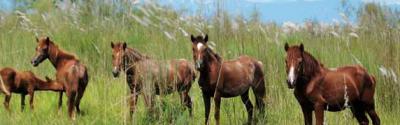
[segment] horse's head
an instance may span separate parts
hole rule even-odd
[[[48,58],[49,58],[49,53],[50,43],[51,41],[49,37],[45,37],[37,38],[36,36],[37,47],[35,48],[36,52],[34,57],[31,61],[31,64],[35,67],[37,66],[42,62]]]
[[[207,50],[208,35],[206,34],[204,38],[201,36],[193,37],[195,36],[191,35],[192,48],[193,52],[193,58],[195,62],[195,66],[197,70],[198,70],[203,67],[203,63],[205,58],[205,54]]]
[[[298,46],[294,46],[288,47],[290,46],[286,43],[284,48],[285,48],[286,53],[286,57],[285,61],[286,65],[286,72],[288,76],[287,79],[287,83],[290,89],[294,88],[296,86],[296,82],[299,76],[300,74],[301,76],[304,67],[303,66],[304,61],[303,58],[304,48],[303,44],[301,44]]]
[[[126,47],[127,49],[127,44],[125,42],[121,43],[120,42],[116,43],[111,42],[112,52],[112,62],[113,68],[112,72],[114,77],[118,77],[122,66],[123,58],[123,57],[125,53]]]

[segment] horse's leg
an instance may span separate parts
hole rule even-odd
[[[309,109],[311,108],[307,108],[304,104],[301,104],[302,112],[303,112],[304,122],[305,125],[312,125],[312,110]]]
[[[367,110],[366,110],[373,123],[373,125],[380,125],[380,119],[375,110],[375,107],[373,103],[371,106],[367,106]]]
[[[59,91],[59,96],[58,109],[59,114],[62,108],[63,92],[62,90],[60,93]]]
[[[137,102],[138,96],[138,92],[134,91],[136,90],[131,90],[130,98],[129,103],[130,101],[130,117],[131,119],[135,111],[135,109]]]
[[[219,125],[220,115],[220,105],[221,99],[220,94],[217,90],[215,93],[214,99],[215,105],[215,112],[214,116],[216,121],[216,125]]]
[[[68,108],[68,113],[69,117],[73,120],[75,120],[74,107],[76,96],[76,90],[70,90],[72,89],[68,90],[67,91],[68,102],[67,100]]]
[[[260,76],[260,80],[256,80],[259,81],[255,83],[255,86],[254,84],[252,88],[256,99],[256,106],[259,111],[262,115],[264,114],[265,106],[264,99],[266,95],[265,84],[263,76]]]
[[[181,93],[181,100],[184,105],[189,109],[189,113],[191,117],[192,115],[192,103],[191,99],[189,95],[189,90],[190,88],[191,87],[187,88],[182,92]]]
[[[27,95],[22,93],[21,96],[21,111],[24,111],[25,105],[25,96]]]
[[[355,105],[352,106],[354,107],[351,107],[351,110],[353,114],[356,118],[360,125],[368,125],[369,123],[369,122],[365,114],[365,112],[361,105],[359,103]]]
[[[9,104],[11,97],[11,92],[10,95],[6,95],[5,98],[4,105],[7,111],[10,111]]]
[[[33,91],[29,93],[30,99],[29,101],[30,105],[30,109],[33,110],[34,108],[33,102],[34,100],[34,91]]]
[[[78,114],[81,114],[80,106],[80,102],[84,94],[86,86],[86,84],[79,84],[82,86],[79,86],[77,95],[75,103],[75,106]]]
[[[246,92],[245,93],[241,95],[242,102],[245,104],[247,111],[248,115],[248,119],[247,124],[250,125],[251,125],[252,121],[253,111],[253,106],[250,100],[248,95],[248,91]]]
[[[314,106],[315,115],[316,121],[316,125],[323,125],[324,119],[324,105],[321,103],[315,103]]]
[[[211,101],[210,103],[211,99],[210,101],[210,96],[208,96],[203,90],[203,98],[205,109],[205,124],[208,125],[209,123],[208,122],[210,111]]]

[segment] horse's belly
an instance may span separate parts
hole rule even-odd
[[[329,105],[325,107],[325,110],[333,112],[336,112],[344,110],[345,108],[343,104],[338,104],[336,105]]]
[[[224,90],[219,90],[221,96],[226,98],[235,97],[243,94],[247,91],[249,90],[249,86],[245,87],[241,87],[231,88],[228,87],[223,89]]]

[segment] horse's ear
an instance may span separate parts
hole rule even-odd
[[[208,41],[208,34],[206,34],[204,40],[205,43],[209,42]]]
[[[196,40],[195,37],[191,34],[191,41],[193,44]]]
[[[123,49],[124,51],[127,47],[127,45],[125,41],[123,44]]]
[[[285,43],[284,47],[286,52],[287,50],[288,52],[289,47],[288,43]]]
[[[114,48],[114,44],[111,40],[111,48]]]
[[[304,46],[302,42],[300,45],[300,48],[301,52],[304,52]]]
[[[50,38],[47,36],[46,35],[45,41],[48,46],[50,42]]]

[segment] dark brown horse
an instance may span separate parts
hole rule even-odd
[[[178,60],[162,61],[157,61],[143,55],[136,50],[132,48],[127,47],[126,43],[118,42],[120,43],[115,43],[111,42],[112,51],[113,59],[113,68],[112,72],[114,77],[118,77],[121,69],[126,73],[127,82],[130,88],[131,93],[130,102],[130,111],[131,117],[135,110],[135,106],[137,102],[138,95],[143,91],[145,96],[144,98],[146,103],[151,103],[149,107],[152,107],[152,103],[148,96],[150,96],[154,93],[158,95],[161,94],[168,94],[174,91],[178,91],[180,93],[182,102],[185,105],[189,108],[190,115],[192,115],[192,104],[190,96],[188,95],[193,81],[195,80],[195,71],[193,66],[190,62],[183,59]]]
[[[316,125],[323,125],[324,110],[333,111],[339,111],[343,110],[348,106],[360,124],[365,125],[369,122],[365,114],[367,112],[372,120],[374,125],[380,125],[380,120],[375,110],[374,101],[374,94],[376,83],[374,77],[368,74],[366,70],[360,66],[357,65],[353,66],[346,66],[334,69],[327,69],[311,55],[305,51],[302,43],[300,46],[290,46],[286,42],[285,46],[286,56],[286,71],[288,75],[287,82],[290,89],[294,89],[294,93],[302,109],[306,125],[312,125],[312,111],[315,111]]]
[[[68,111],[69,117],[75,120],[74,105],[78,113],[81,112],[79,107],[81,99],[82,98],[89,79],[86,66],[83,65],[75,56],[64,51],[60,49],[55,43],[51,41],[49,37],[42,37],[40,38],[36,38],[37,44],[35,57],[32,60],[32,65],[36,67],[42,62],[47,59],[49,60],[56,70],[56,81],[62,84],[67,95],[68,99],[67,103],[68,105]],[[62,99],[62,92],[60,92],[60,99]]]
[[[208,40],[207,34],[205,37],[199,36],[195,37],[191,35],[193,54],[196,69],[200,72],[199,85],[201,88],[205,105],[205,121],[208,125],[208,120],[210,109],[210,101],[211,97],[214,97],[215,105],[215,114],[216,124],[219,124],[219,114],[221,98],[222,97],[228,98],[231,97],[241,96],[241,98],[246,107],[248,114],[248,124],[251,124],[253,113],[253,106],[249,98],[248,93],[251,87],[252,88],[256,99],[257,108],[263,112],[264,107],[265,89],[264,74],[262,68],[263,66],[261,62],[248,56],[240,56],[238,59],[230,61],[222,61],[221,57],[210,49],[207,44]]]
[[[0,72],[1,78],[6,92],[5,93],[9,92],[21,94],[21,109],[23,112],[25,105],[25,96],[28,94],[30,97],[30,108],[33,109],[34,92],[37,91],[54,91],[59,92],[63,91],[63,85],[56,82],[47,77],[46,76],[46,81],[43,80],[37,77],[31,72],[30,71],[18,72],[15,70],[11,68],[4,68],[0,70]],[[6,95],[4,105],[8,111],[9,110],[9,104],[11,97],[11,93],[10,94]]]

